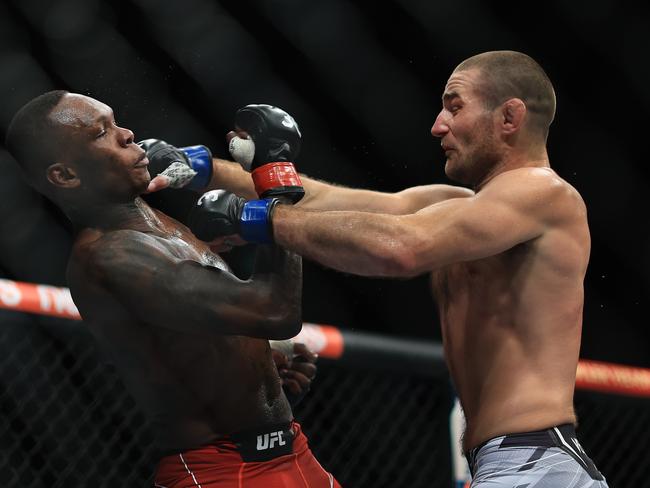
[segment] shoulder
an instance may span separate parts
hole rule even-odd
[[[500,174],[485,186],[477,195],[485,198],[498,199],[527,210],[532,210],[541,215],[554,216],[559,216],[581,212],[585,212],[585,205],[578,191],[550,168],[520,168]]]
[[[69,270],[91,275],[103,271],[125,266],[133,266],[143,258],[164,250],[156,238],[138,231],[124,229],[102,233],[97,231],[85,231],[76,239],[71,256]]]
[[[494,177],[481,191],[481,193],[495,192],[496,191],[508,194],[517,194],[522,193],[534,195],[539,194],[551,194],[565,188],[568,184],[549,168],[519,168],[503,172]]]

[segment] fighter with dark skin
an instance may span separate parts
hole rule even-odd
[[[155,425],[159,449],[173,453],[208,445],[237,432],[290,423],[294,418],[269,346],[269,339],[288,339],[301,331],[301,257],[273,245],[259,245],[253,273],[246,281],[235,276],[222,258],[194,236],[189,228],[148,205],[140,196],[151,182],[145,151],[135,144],[133,132],[116,124],[112,108],[87,96],[65,92],[54,100],[39,128],[39,146],[23,147],[27,124],[19,111],[7,137],[10,150],[23,167],[30,183],[59,206],[71,220],[77,232],[68,268],[68,282],[75,302],[94,337],[109,352],[130,391]],[[289,378],[293,388],[306,385],[299,372]],[[314,460],[327,487],[332,477]],[[313,362],[314,356],[304,347],[297,351]],[[314,364],[304,364],[305,378]]]
[[[251,279],[243,282],[230,273],[226,263],[186,227],[147,205],[139,196],[150,182],[144,151],[134,144],[132,132],[116,125],[111,108],[90,98],[71,94],[64,97],[52,117],[58,118],[57,136],[66,150],[58,162],[49,167],[47,176],[62,207],[79,228],[68,269],[68,279],[75,303],[96,337],[120,355],[114,358],[126,379],[164,425],[162,446],[175,449],[204,444],[221,434],[291,419],[290,407],[282,394],[267,339],[284,339],[297,335],[301,326],[301,259],[278,248],[263,249]]]

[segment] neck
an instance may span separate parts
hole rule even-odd
[[[101,204],[86,203],[79,205],[69,205],[65,208],[65,212],[78,230],[89,227],[107,230],[129,229],[145,231],[163,231],[165,227],[150,206],[139,197],[129,202],[110,204],[105,203]]]
[[[545,167],[550,168],[550,164],[547,152],[545,146],[541,150],[531,151],[525,154],[513,152],[504,157],[487,172],[473,188],[477,192],[495,177],[502,173],[515,169],[529,167]]]

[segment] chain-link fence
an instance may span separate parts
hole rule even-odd
[[[600,471],[604,474],[611,488],[626,488],[650,486],[650,398],[637,398],[595,393],[586,391],[577,391],[574,399],[578,418],[578,433],[579,439],[585,450],[595,462]]]
[[[0,486],[4,488],[96,487],[103,486],[148,487],[155,460],[151,432],[145,419],[110,366],[103,364],[91,338],[81,326],[73,333],[52,335],[51,330],[38,325],[30,316],[15,314],[11,321],[4,320],[0,332],[0,406],[2,413],[0,432]],[[392,369],[384,359],[373,363],[322,360],[312,391],[296,410],[318,459],[345,487],[451,487],[448,417],[452,404],[451,392],[443,370],[417,368],[409,373]],[[647,455],[650,449],[650,401],[616,396],[579,392],[575,400],[580,420],[580,439],[614,488],[639,487],[650,477],[650,462]]]

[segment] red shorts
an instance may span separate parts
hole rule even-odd
[[[248,433],[243,440],[225,439],[211,445],[162,458],[157,467],[154,484],[158,488],[341,488],[339,483],[320,464],[309,449],[308,442],[298,423],[294,422],[290,426],[271,428],[261,432]],[[250,460],[262,458],[266,460]]]

